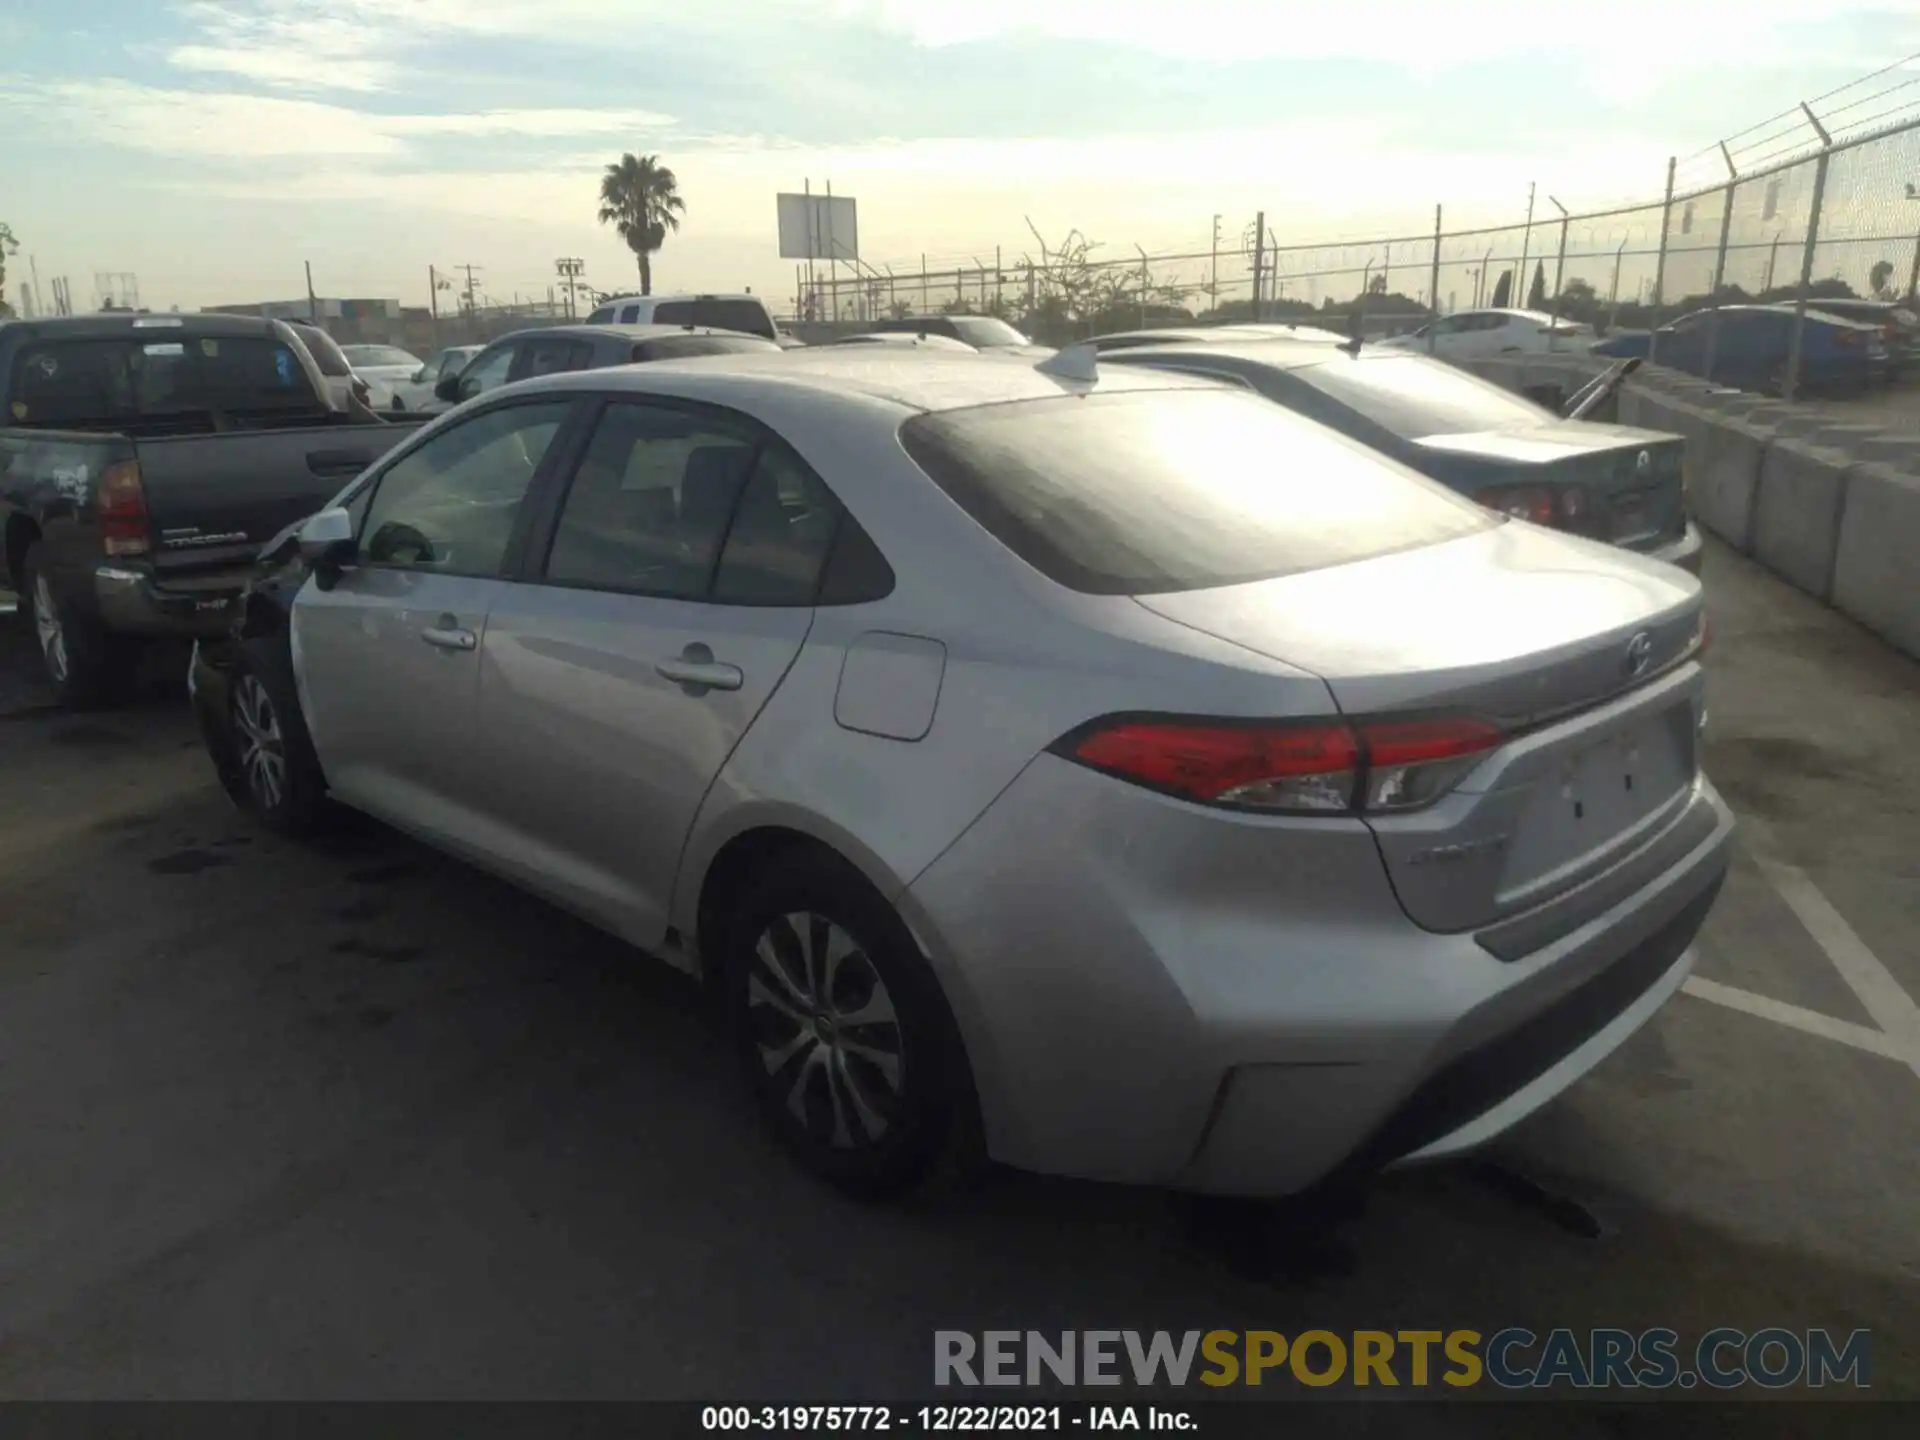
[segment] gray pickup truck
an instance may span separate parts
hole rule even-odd
[[[19,592],[21,613],[34,625],[47,677],[61,703],[77,706],[111,700],[130,676],[144,641],[159,636],[195,637],[222,633],[228,604],[251,576],[260,543],[319,507],[364,468],[419,426],[336,409],[314,359],[293,329],[278,321],[232,315],[103,315],[0,324],[0,585]]]

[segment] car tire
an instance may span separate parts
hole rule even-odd
[[[61,595],[46,567],[43,547],[37,542],[28,548],[22,566],[21,606],[33,628],[42,663],[42,672],[60,706],[75,709],[94,708],[124,697],[137,671],[141,646],[133,638],[110,635],[94,618],[84,614]]]
[[[934,973],[900,916],[851,865],[821,848],[786,852],[740,898],[720,922],[714,953],[739,1064],[764,1122],[778,1142],[807,1169],[855,1197],[881,1198],[943,1188],[971,1169],[979,1151],[977,1109],[963,1043]]]
[[[219,766],[222,783],[236,804],[265,827],[288,838],[304,838],[319,829],[327,806],[325,780],[303,718],[285,637],[257,637],[239,642],[229,676],[226,721],[231,739],[226,763]]]

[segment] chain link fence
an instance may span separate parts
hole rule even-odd
[[[847,267],[796,275],[795,314],[800,321],[846,331],[885,317],[961,313],[1000,315],[1053,345],[1112,330],[1188,321],[1281,320],[1372,336],[1415,328],[1436,317],[1478,308],[1527,308],[1588,325],[1601,334],[1648,331],[1651,355],[1718,378],[1731,362],[1717,352],[1720,305],[1761,303],[1793,306],[1789,357],[1761,383],[1791,397],[1808,377],[1805,311],[1825,299],[1914,300],[1920,275],[1920,105],[1915,102],[1833,123],[1920,79],[1916,76],[1830,109],[1825,122],[1805,105],[1668,167],[1653,199],[1575,214],[1539,191],[1520,224],[1449,230],[1440,204],[1430,231],[1328,243],[1289,244],[1262,215],[1204,250],[1119,256],[1079,234],[985,257],[922,256],[917,264]],[[1697,324],[1708,331],[1703,354],[1678,354]],[[1660,328],[1699,310],[1710,314],[1676,332]]]

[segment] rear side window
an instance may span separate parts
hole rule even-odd
[[[715,298],[686,301],[665,301],[654,306],[653,322],[665,325],[690,325],[730,330],[775,339],[775,329],[764,306],[753,300]]]
[[[1369,450],[1253,395],[1231,390],[1125,392],[1018,402],[916,416],[901,427],[901,443],[918,465],[980,525],[1043,575],[1082,593],[1117,595],[1164,593],[1239,584],[1325,568],[1456,538],[1500,523],[1489,513]]]
[[[639,323],[640,305],[626,305],[620,312],[619,323],[626,324]]]
[[[644,362],[722,354],[747,353],[761,353],[781,349],[776,343],[744,335],[688,335],[665,337],[635,345],[631,358],[636,362]]]
[[[324,408],[290,345],[267,337],[186,338],[155,331],[122,338],[28,344],[17,354],[8,382],[9,415],[15,424],[51,426],[131,421],[158,417],[193,419],[268,417]]]

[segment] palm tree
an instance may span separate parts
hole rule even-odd
[[[625,153],[618,162],[608,165],[601,181],[598,220],[613,226],[637,258],[641,295],[651,294],[651,255],[661,249],[668,230],[677,230],[685,208],[672,170],[660,164],[657,156]]]

